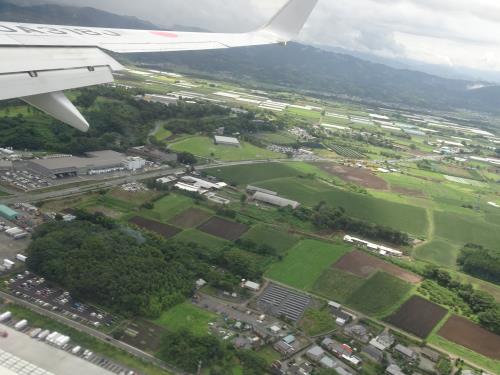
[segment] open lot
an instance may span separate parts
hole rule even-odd
[[[139,216],[135,216],[129,220],[129,223],[133,224],[141,228],[149,231],[154,232],[166,238],[172,238],[182,230],[170,225],[165,224],[152,220],[147,219]]]
[[[391,324],[403,330],[411,333],[423,339],[427,337],[441,320],[448,314],[446,309],[423,298],[418,296],[412,296],[409,300],[404,303],[397,311],[386,319]]]
[[[384,272],[378,272],[370,278],[359,288],[353,292],[346,302],[346,304],[366,314],[380,316],[389,314],[403,302],[412,289],[412,285]]]
[[[370,255],[362,251],[355,250],[343,256],[334,266],[334,268],[351,273],[360,277],[366,278],[369,277],[378,271],[383,271],[396,277],[404,281],[411,283],[416,284],[422,281],[421,277],[411,272],[405,270],[390,263],[388,263],[376,257]]]
[[[328,268],[345,253],[350,250],[350,247],[344,244],[336,244],[313,240],[303,240],[293,247],[287,254],[282,261],[273,264],[266,273],[266,276],[272,279],[300,289],[308,290],[312,289],[316,281],[321,275],[324,270]]]
[[[230,221],[218,217],[214,217],[209,220],[197,228],[200,230],[211,235],[231,241],[234,241],[240,238],[244,233],[248,231],[249,227],[246,225]]]
[[[0,232],[0,256],[2,260],[6,258],[14,261],[15,256],[19,253],[23,253],[28,247],[31,240],[28,238],[16,240],[2,232]],[[15,226],[14,224],[10,226]]]
[[[124,329],[124,334],[120,340],[141,350],[151,353],[155,353],[160,347],[162,336],[165,331],[165,329],[161,327],[144,320],[139,320],[131,323]]]
[[[343,180],[347,182],[354,183],[362,186],[368,188],[383,190],[388,189],[388,185],[386,181],[376,175],[368,169],[343,166],[337,164],[329,163],[318,163],[317,165],[322,169],[332,175],[339,177]]]
[[[196,227],[200,225],[206,221],[212,216],[209,212],[195,208],[191,208],[176,216],[169,222],[176,227],[183,228],[192,228]]]
[[[474,323],[464,318],[452,315],[438,333],[442,337],[450,341],[470,349],[476,352],[496,360],[500,360],[500,336],[492,333],[480,327]]]

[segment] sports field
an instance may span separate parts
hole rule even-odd
[[[201,336],[208,334],[208,323],[216,321],[217,316],[205,310],[200,309],[188,302],[187,302],[174,306],[174,307],[164,312],[158,319],[154,320],[154,323],[174,332],[183,330],[187,330],[192,333]]]
[[[361,312],[375,316],[383,316],[389,314],[402,304],[412,290],[411,285],[395,277],[383,272],[378,272],[364,283],[362,286],[353,292],[346,302],[346,304]]]
[[[220,145],[215,145],[211,138],[200,136],[190,137],[170,145],[170,149],[175,152],[189,152],[197,156],[201,157],[226,161],[256,160],[273,159],[281,159],[287,157],[283,154],[281,154],[262,149],[245,142],[241,142],[241,147],[236,147]]]
[[[266,273],[266,276],[272,279],[299,289],[308,290],[312,289],[316,281],[321,275],[324,270],[328,268],[343,255],[351,249],[344,244],[336,244],[313,240],[303,240],[291,249],[282,261],[273,264]]]
[[[282,253],[291,248],[299,241],[298,237],[281,229],[274,228],[263,224],[252,227],[241,239],[251,240],[258,245],[269,245],[273,247],[280,253]]]

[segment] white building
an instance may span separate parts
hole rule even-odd
[[[240,143],[238,139],[233,137],[218,136],[214,136],[214,140],[215,144],[219,145],[223,145],[236,147],[240,147]]]
[[[365,240],[354,237],[349,235],[344,235],[344,242],[351,243],[359,245],[364,246],[370,250],[377,252],[381,255],[388,256],[392,256],[401,257],[403,254],[403,252],[381,245],[376,244]]]
[[[261,286],[259,283],[257,283],[247,280],[243,280],[242,287],[252,291],[257,292],[260,290]]]
[[[144,168],[146,164],[146,160],[140,157],[129,157],[124,161],[124,165],[127,170],[131,170],[131,171],[143,169]]]

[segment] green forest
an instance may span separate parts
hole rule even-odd
[[[495,283],[500,284],[500,251],[487,249],[481,246],[469,244],[462,249],[457,261],[462,268],[463,271],[473,276]]]

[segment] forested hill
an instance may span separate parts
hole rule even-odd
[[[237,80],[247,80],[328,95],[354,97],[363,100],[374,101],[432,109],[463,109],[496,113],[500,114],[500,87],[488,87],[472,90],[467,89],[477,82],[446,79],[418,72],[391,68],[385,65],[372,63],[347,55],[323,50],[294,43],[290,43],[286,48],[279,46],[254,47],[228,50],[136,55],[130,56],[134,61],[184,70]],[[24,7],[9,4],[4,0],[0,0],[0,20],[110,27],[135,28],[155,28],[153,24],[131,17],[124,17],[90,8],[84,8],[50,5],[41,5]]]

